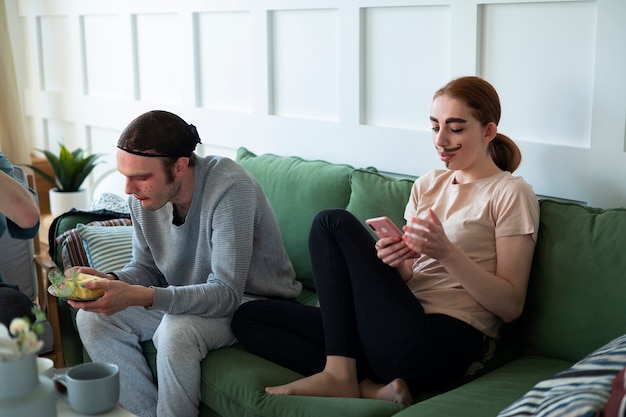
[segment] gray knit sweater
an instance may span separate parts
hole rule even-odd
[[[155,211],[144,210],[137,199],[130,195],[129,201],[134,230],[132,260],[120,271],[115,272],[119,279],[129,283],[156,287],[153,308],[173,314],[193,314],[208,317],[223,317],[231,315],[241,303],[245,293],[260,296],[297,297],[301,289],[283,245],[279,227],[274,213],[258,182],[242,167],[228,158],[211,156],[198,159],[195,169],[195,184],[191,206],[183,225],[173,225],[173,205],[169,203]]]

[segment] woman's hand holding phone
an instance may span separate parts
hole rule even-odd
[[[419,257],[419,255],[406,246],[402,238],[404,233],[394,224],[392,220],[385,216],[375,218],[367,219],[366,223],[374,232],[379,238],[376,244],[377,255],[385,263],[393,267],[399,267],[405,260]]]
[[[395,224],[391,219],[386,216],[379,217],[367,219],[365,223],[368,225],[379,238],[394,237],[401,237],[403,233]]]

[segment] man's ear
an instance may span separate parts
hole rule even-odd
[[[189,166],[190,158],[186,157],[179,157],[176,161],[174,165],[174,171],[175,175],[181,175],[185,173]]]

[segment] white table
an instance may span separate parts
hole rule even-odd
[[[58,417],[94,417],[83,414],[78,413],[74,411],[70,408],[69,404],[61,400],[57,400],[57,411]],[[135,416],[135,415],[127,411],[118,405],[116,408],[106,413],[96,415],[99,417],[131,417]]]

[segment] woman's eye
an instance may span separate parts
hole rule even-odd
[[[460,133],[465,129],[461,128],[453,129],[451,127],[450,131],[451,129],[451,132],[456,133]]]
[[[439,132],[440,128],[437,126],[432,126],[432,131],[435,132]]]

